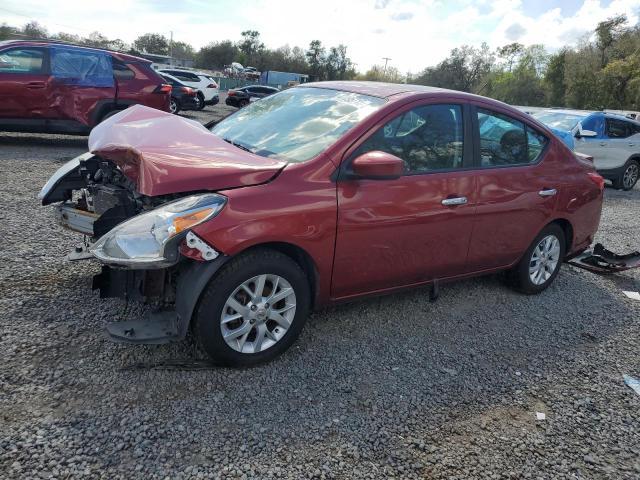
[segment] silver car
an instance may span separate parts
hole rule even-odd
[[[615,188],[627,190],[633,189],[640,177],[640,122],[634,120],[619,114],[573,110],[549,109],[535,112],[531,115],[551,128],[565,144],[577,152],[593,157],[596,169],[603,177],[611,180]]]

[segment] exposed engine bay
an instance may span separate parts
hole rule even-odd
[[[96,156],[80,161],[75,175],[68,175],[61,184],[50,193],[46,203],[64,200],[57,208],[58,220],[62,226],[86,235],[90,243],[99,238],[118,224],[146,210],[152,209],[167,202],[180,198],[180,195],[170,195],[151,197],[138,193],[134,182],[127,178],[114,163]]]

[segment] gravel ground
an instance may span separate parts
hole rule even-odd
[[[438,302],[431,304],[425,289],[315,312],[295,347],[271,364],[247,370],[126,369],[139,362],[200,358],[191,341],[165,346],[116,345],[105,339],[101,328],[108,321],[136,317],[140,310],[119,300],[101,300],[90,289],[91,276],[98,271],[98,265],[63,261],[79,237],[54,225],[51,208],[40,208],[35,197],[43,182],[65,161],[85,151],[87,138],[0,133],[0,364],[0,478],[358,478],[545,478],[640,478],[640,397],[622,383],[623,372],[640,377],[640,302],[626,299],[621,290],[640,290],[640,270],[605,278],[565,265],[553,286],[540,296],[526,297],[505,288],[498,275],[446,285]],[[608,188],[599,238],[610,248],[625,251],[640,247],[640,187],[626,193]],[[188,116],[205,121],[230,110],[218,105]],[[536,412],[546,413],[546,420],[536,420]]]

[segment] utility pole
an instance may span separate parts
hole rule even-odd
[[[388,62],[389,61],[392,59],[387,57],[382,57],[383,60],[385,60],[385,63],[383,72],[383,76],[386,75],[386,71]]]
[[[170,59],[170,65],[173,66],[173,53],[172,55],[173,49],[173,31],[170,31],[169,53]]]

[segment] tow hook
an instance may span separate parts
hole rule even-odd
[[[628,254],[620,255],[613,252],[605,248],[602,244],[597,243],[592,250],[588,250],[568,261],[569,264],[600,274],[610,274],[640,267],[640,252],[636,251]]]

